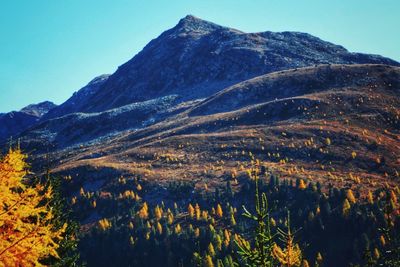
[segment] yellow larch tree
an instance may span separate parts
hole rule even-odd
[[[147,219],[149,215],[148,210],[148,206],[146,202],[145,201],[142,207],[139,211],[138,213],[140,218],[143,219]]]
[[[291,231],[290,224],[290,216],[288,213],[287,226],[287,233],[278,228],[278,232],[284,244],[284,248],[279,247],[276,243],[273,248],[272,253],[275,258],[282,266],[289,267],[299,267],[302,263],[302,253],[300,248],[298,244],[294,242],[294,235]]]
[[[0,266],[44,266],[40,260],[50,256],[58,258],[57,248],[59,247],[58,243],[62,238],[64,232],[67,225],[65,224],[59,230],[53,225],[54,214],[49,206],[52,196],[52,189],[41,184],[38,184],[34,186],[30,185],[29,180],[26,176],[28,174],[27,170],[26,155],[19,149],[10,149],[7,155],[0,160],[0,237]]]
[[[351,189],[348,189],[346,193],[346,197],[350,202],[351,203],[353,204],[356,203],[356,199]]]
[[[298,188],[302,190],[303,190],[307,188],[306,184],[303,179],[300,179]]]
[[[182,230],[181,225],[178,223],[175,227],[174,229],[175,233],[176,234],[180,234]]]
[[[214,267],[213,260],[212,262],[212,257],[210,255],[206,255],[204,258],[203,266],[206,267]]]
[[[371,191],[368,191],[367,199],[369,204],[373,204],[374,203],[374,199],[373,195]]]
[[[161,235],[162,235],[163,232],[163,228],[161,224],[159,223],[161,222],[157,222],[157,230],[160,236]]]
[[[163,212],[162,207],[161,209],[157,204],[156,208],[155,206],[154,215],[157,220],[160,220],[161,219],[163,215]]]
[[[215,254],[215,250],[213,244],[210,242],[208,246],[208,254],[212,257],[214,257],[216,253]]]
[[[104,219],[100,219],[98,222],[98,224],[101,230],[104,231],[105,231],[111,228],[112,226],[111,222],[106,218],[102,218]]]
[[[188,208],[188,212],[190,217],[193,218],[194,216],[195,210],[193,206],[189,203]]]
[[[236,226],[236,220],[234,214],[232,213],[231,215],[230,222],[232,226]]]
[[[196,202],[195,209],[196,220],[200,220],[201,216],[201,211],[200,207]]]
[[[309,267],[310,266],[307,260],[303,260],[301,267]]]
[[[217,207],[216,211],[216,215],[220,218],[224,217],[223,216],[223,212],[222,208],[220,204],[218,204]]]
[[[346,198],[343,203],[342,208],[342,214],[346,217],[347,217],[350,211],[351,207],[350,203],[347,198]]]

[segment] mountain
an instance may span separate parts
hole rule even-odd
[[[51,112],[48,117],[60,116],[75,112],[99,112],[137,102],[144,101],[169,95],[179,95],[182,101],[203,98],[207,97],[229,86],[244,80],[268,73],[281,70],[311,66],[318,64],[349,64],[366,63],[399,65],[399,63],[384,57],[357,53],[351,53],[342,47],[322,40],[306,33],[290,32],[273,33],[275,32],[246,33],[230,28],[220,26],[189,15],[184,18],[173,28],[164,32],[157,38],[153,40],[139,53],[130,60],[118,68],[115,73],[109,76],[103,76],[91,82],[65,103]]]
[[[52,109],[19,135],[24,148],[35,153],[34,161],[39,163],[50,151],[55,172],[62,174],[88,175],[93,179],[107,179],[111,184],[110,173],[121,175],[153,173],[145,168],[137,168],[138,164],[158,166],[154,174],[145,176],[156,186],[181,177],[200,183],[206,178],[201,175],[203,167],[219,160],[227,163],[226,172],[244,158],[238,148],[244,147],[263,160],[267,166],[284,177],[290,178],[278,163],[283,160],[293,167],[302,165],[304,172],[301,177],[323,182],[327,173],[318,167],[327,164],[340,176],[355,172],[380,182],[396,183],[384,177],[396,174],[398,161],[395,151],[400,145],[398,120],[399,100],[399,63],[381,56],[347,52],[344,48],[304,33],[290,32],[275,33],[271,32],[246,33],[199,19],[193,16],[186,16],[174,27],[153,40],[139,53],[113,73],[95,78],[64,103]],[[224,180],[222,172],[209,177],[217,188]],[[169,161],[163,161],[165,155],[173,155],[181,165],[178,169]],[[385,157],[384,165],[376,166],[374,158]],[[350,161],[351,150],[361,156]],[[329,147],[323,144],[328,137],[334,145]],[[309,148],[302,145],[311,141],[315,143]],[[362,185],[360,191],[368,186]],[[331,183],[341,184],[338,180]]]
[[[32,104],[25,107],[19,111],[14,111],[4,114],[0,114],[0,141],[16,135],[36,124],[42,116],[43,116],[56,106],[54,103],[47,101],[36,104]]]

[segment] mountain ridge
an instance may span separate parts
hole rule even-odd
[[[45,101],[37,104],[31,104],[25,107],[18,111],[13,111],[6,113],[0,114],[0,141],[6,139],[10,137],[18,134],[24,131],[34,125],[48,112],[56,107],[56,105],[49,101]]]
[[[91,95],[80,100],[84,104],[73,106],[67,102],[48,115],[54,117],[73,112],[98,112],[132,103],[173,94],[181,95],[183,101],[206,97],[226,87],[241,81],[270,72],[285,69],[330,63],[352,64],[357,63],[378,63],[400,65],[394,61],[380,56],[355,53],[349,53],[345,48],[322,40],[306,33],[290,32],[275,33],[273,32],[245,33],[238,30],[221,26],[189,15],[179,21],[176,26],[164,32],[159,36],[151,41],[136,55],[118,68],[116,72],[108,76]]]

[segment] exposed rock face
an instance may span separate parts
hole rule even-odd
[[[0,114],[0,141],[3,141],[8,138],[22,132],[32,126],[38,122],[40,118],[56,106],[54,103],[47,101],[37,104],[33,104],[28,106],[24,108],[19,111],[14,111],[4,114]]]

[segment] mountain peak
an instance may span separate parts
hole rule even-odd
[[[193,22],[196,21],[203,21],[203,20],[193,15],[189,14],[187,15],[179,21]]]
[[[41,117],[52,109],[56,107],[56,106],[53,102],[47,101],[42,102],[37,104],[32,104],[25,107],[19,111],[33,116],[40,117]]]
[[[187,15],[179,21],[179,22],[175,28],[179,30],[179,31],[188,32],[208,32],[223,28],[223,27],[214,23],[204,20],[192,15]]]
[[[111,74],[104,74],[100,75],[92,79],[88,84],[89,85],[98,84],[96,83],[105,82],[103,81],[107,80],[110,75]]]

